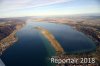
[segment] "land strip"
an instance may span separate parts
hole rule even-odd
[[[40,31],[41,31],[41,32],[48,40],[55,49],[57,53],[57,54],[61,54],[64,53],[64,50],[59,43],[51,33],[47,30],[41,27],[34,27],[37,29]]]

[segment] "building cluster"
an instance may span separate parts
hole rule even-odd
[[[81,31],[87,35],[88,35],[92,37],[97,41],[100,42],[100,30],[97,29],[92,27],[80,26],[79,29]]]

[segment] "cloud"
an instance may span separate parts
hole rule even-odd
[[[4,11],[13,10],[19,9],[32,8],[36,7],[49,5],[54,4],[66,2],[70,1],[72,0],[1,0],[0,3],[0,11]]]

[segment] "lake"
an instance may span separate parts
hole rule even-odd
[[[87,36],[82,33],[75,30],[71,27],[67,25],[61,24],[52,23],[40,22],[27,22],[25,26],[16,33],[16,37],[18,38],[18,41],[13,44],[12,46],[5,50],[1,56],[2,61],[4,62],[6,66],[48,66],[47,62],[46,61],[48,56],[52,56],[55,55],[55,50],[45,37],[40,33],[41,32],[37,30],[33,27],[37,27],[40,26],[46,29],[52,33],[55,37],[56,39],[61,45],[64,49],[65,52],[68,53],[79,53],[93,51],[96,47],[93,41],[88,38]]]

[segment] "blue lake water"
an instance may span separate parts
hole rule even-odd
[[[95,44],[86,36],[82,33],[72,29],[73,28],[67,25],[53,23],[39,22],[27,22],[25,26],[20,30],[16,33],[16,35],[18,39],[18,41],[16,42],[10,47],[6,50],[4,52],[1,57],[2,61],[4,62],[6,66],[47,66],[47,64],[46,60],[49,55],[51,56],[55,55],[55,51],[53,47],[51,45],[38,30],[37,31],[34,27],[40,26],[48,30],[54,35],[57,40],[61,45],[64,49],[65,52],[71,53],[75,53],[93,51],[95,48]]]

